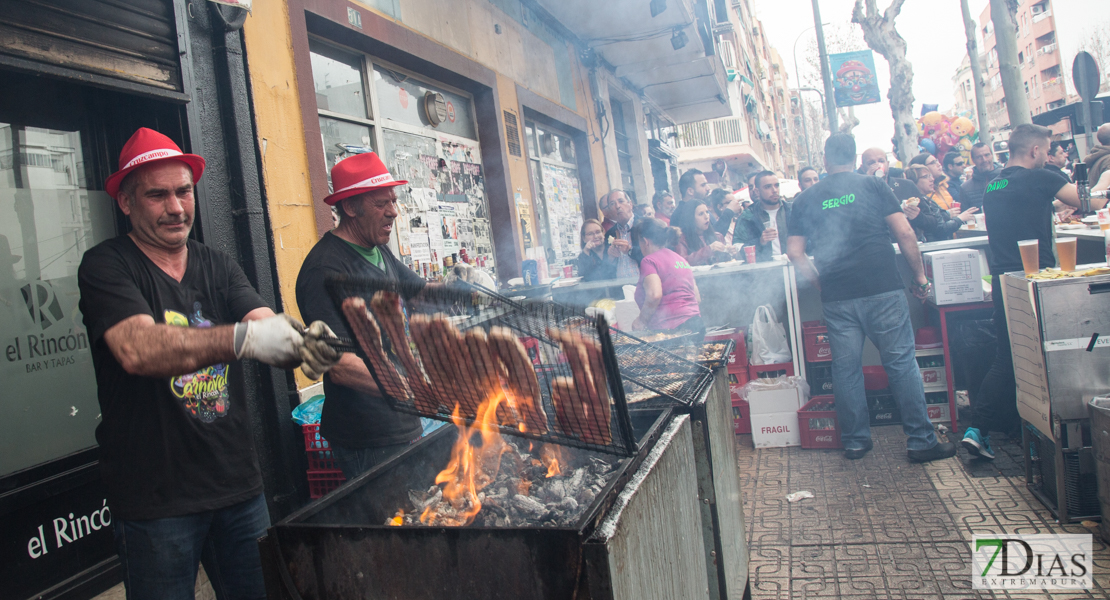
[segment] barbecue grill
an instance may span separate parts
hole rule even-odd
[[[409,489],[425,486],[446,459],[457,436],[456,428],[443,428],[412,445],[402,453],[271,527],[260,544],[269,598],[287,600],[389,598],[421,599],[604,600],[619,598],[664,599],[709,599],[705,576],[707,568],[700,518],[690,416],[663,411],[650,418],[644,412],[632,419],[641,451],[625,459],[583,450],[575,451],[579,458],[604,457],[617,462],[614,475],[577,521],[566,527],[394,527],[382,525],[404,501]]]
[[[657,396],[657,405],[690,405],[707,387],[709,369],[675,353],[609,328],[602,316],[587,317],[582,309],[547,303],[516,303],[481,291],[416,285],[378,279],[338,277],[326,281],[329,295],[358,339],[357,354],[363,359],[387,401],[395,410],[441,420],[474,424],[482,420],[481,405],[489,396],[501,393],[515,400],[498,406],[495,425],[504,434],[598,452],[627,456],[637,452],[626,401],[629,389],[647,390]],[[509,379],[519,376],[521,382],[515,390]],[[352,299],[359,301],[367,308],[353,308]],[[491,360],[503,369],[498,377]],[[534,392],[536,401],[532,409],[529,390]],[[356,321],[365,317],[371,326]],[[337,345],[356,345],[344,340]]]

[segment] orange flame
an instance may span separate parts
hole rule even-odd
[[[404,510],[398,510],[397,514],[392,518],[390,519],[389,526],[399,526],[403,525],[404,519]]]
[[[460,415],[460,408],[457,403],[451,417],[459,431],[448,465],[436,477],[435,484],[443,484],[443,496],[450,504],[453,510],[452,514],[438,512],[431,506],[425,509],[420,518],[421,522],[426,525],[464,526],[470,524],[481,509],[482,505],[477,494],[493,481],[500,467],[501,456],[511,448],[503,439],[498,430],[497,410],[506,397],[499,392],[486,400],[478,407],[474,426],[468,426]],[[480,435],[481,444],[477,446],[471,444],[476,433]]]
[[[562,474],[561,467],[561,463],[565,463],[566,460],[564,456],[562,447],[550,444],[544,444],[541,449],[541,459],[543,463],[547,468],[546,478],[549,478],[553,476]]]

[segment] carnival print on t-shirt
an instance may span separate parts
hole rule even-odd
[[[229,364],[219,363],[191,373],[171,378],[170,387],[172,394],[182,402],[182,407],[194,417],[209,424],[219,418],[226,416],[229,408],[228,377]],[[214,324],[202,316],[200,303],[196,302],[191,317],[169,310],[164,311],[165,323],[174,326],[208,328]]]

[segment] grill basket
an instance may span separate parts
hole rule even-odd
[[[603,317],[586,316],[584,310],[550,303],[509,303],[493,293],[365,278],[336,277],[326,280],[327,291],[357,340],[342,342],[364,360],[381,393],[396,411],[471,425],[484,420],[504,434],[624,456],[637,452],[628,410],[626,388],[661,396],[687,406],[695,400],[708,369],[668,351],[609,328]],[[379,332],[353,321],[364,317],[355,303],[344,308],[345,301],[361,298]],[[483,414],[482,403],[492,396],[504,397],[493,418]],[[404,336],[403,346],[392,343],[397,336]],[[399,296],[403,317],[396,308]]]

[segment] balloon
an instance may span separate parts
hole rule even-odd
[[[963,149],[969,152],[973,144],[972,140],[971,140],[970,136],[965,136],[960,139],[959,146]]]
[[[950,128],[952,132],[956,137],[961,138],[969,135],[975,132],[975,127],[973,122],[968,118],[961,116],[952,121]]]
[[[936,151],[936,146],[933,140],[927,138],[922,138],[919,142],[919,144],[924,150],[926,152],[933,155]]]

